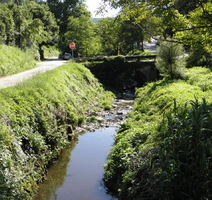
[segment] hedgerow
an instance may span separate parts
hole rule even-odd
[[[49,165],[58,157],[61,151],[75,135],[74,129],[85,121],[87,113],[108,107],[112,100],[113,95],[109,92],[105,92],[100,84],[89,71],[81,65],[74,63],[70,63],[59,68],[36,76],[32,79],[22,83],[15,87],[0,90],[0,101],[1,99],[0,111],[0,199],[17,199],[15,200],[29,199],[36,191],[38,182],[42,181]]]

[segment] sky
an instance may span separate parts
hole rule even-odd
[[[115,17],[117,15],[118,11],[119,10],[114,10],[113,8],[113,10],[110,8],[108,8],[107,12],[104,12],[103,16],[102,14],[98,14],[98,15],[95,13],[97,9],[100,5],[101,4],[101,0],[86,0],[86,2],[88,9],[92,14],[92,17],[96,18],[109,17]]]

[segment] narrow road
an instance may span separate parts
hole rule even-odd
[[[0,89],[14,86],[19,83],[24,81],[40,73],[44,73],[48,71],[56,68],[64,64],[67,61],[61,60],[59,60],[55,58],[50,58],[52,59],[48,59],[42,62],[37,63],[38,67],[32,69],[16,74],[3,77],[0,78]]]

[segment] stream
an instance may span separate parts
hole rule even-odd
[[[78,137],[71,142],[68,148],[64,149],[56,163],[48,170],[48,174],[45,181],[39,185],[38,194],[32,200],[113,200],[117,199],[108,194],[102,180],[103,178],[104,170],[103,166],[107,160],[107,156],[114,141],[114,136],[118,128],[118,124],[124,121],[127,113],[131,110],[133,101],[129,100],[116,100],[113,105],[113,109],[109,112],[105,112],[97,113],[99,118],[104,119],[100,122],[92,123],[87,126],[87,131],[78,134]],[[86,130],[85,126],[82,130]]]

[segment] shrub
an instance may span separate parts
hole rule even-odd
[[[156,66],[160,72],[162,76],[166,77],[170,79],[175,79],[182,78],[183,76],[183,70],[185,67],[185,61],[183,57],[184,52],[183,49],[182,45],[178,44],[175,44],[171,42],[161,42],[159,47],[157,50],[157,55]]]
[[[187,60],[187,67],[202,66],[204,66],[211,69],[212,71],[212,56],[202,48],[200,47],[196,48],[193,48],[192,51],[189,56]]]
[[[138,49],[135,49],[131,51],[127,54],[130,55],[146,56],[151,55],[153,54],[148,50],[142,51]]]

